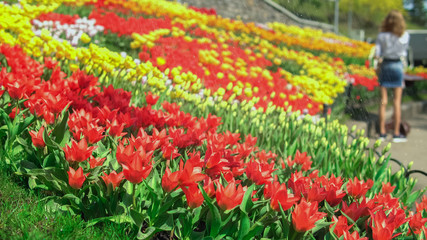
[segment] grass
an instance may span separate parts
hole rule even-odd
[[[130,236],[128,226],[111,223],[104,223],[96,226],[86,227],[86,223],[77,215],[65,214],[61,212],[48,212],[45,208],[45,202],[42,200],[43,194],[30,190],[22,184],[22,179],[7,172],[5,168],[0,168],[0,239],[91,239],[131,239],[135,236]]]

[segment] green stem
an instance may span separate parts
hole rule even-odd
[[[290,239],[291,240],[295,240],[298,235],[298,232],[295,230],[294,230]]]
[[[136,184],[133,184],[133,189],[132,193],[133,197],[133,206],[135,210],[136,208],[136,200],[135,196],[136,190]]]
[[[269,214],[269,212],[268,212],[264,214],[257,222],[262,222]],[[248,232],[250,232],[255,229],[255,227],[258,225],[254,224],[249,230]]]

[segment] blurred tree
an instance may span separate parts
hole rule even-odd
[[[395,9],[404,12],[403,5],[403,0],[384,0],[380,1],[366,0],[340,0],[340,11],[347,13],[351,10],[355,19],[357,19],[359,23],[365,26],[372,26],[372,24],[379,26],[381,22],[388,13],[391,10]]]
[[[413,0],[413,9],[411,10],[412,20],[417,23],[422,25],[426,25],[427,23],[427,11],[424,7],[424,0]]]

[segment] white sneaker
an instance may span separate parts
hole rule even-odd
[[[387,137],[387,134],[380,134],[378,138],[378,140],[385,141]]]
[[[401,134],[399,135],[393,135],[393,142],[396,143],[407,142],[407,138],[403,135]]]

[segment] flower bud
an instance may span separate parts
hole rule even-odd
[[[323,147],[326,147],[328,143],[325,137],[322,137],[321,142]]]
[[[384,156],[381,156],[378,160],[378,162],[381,166],[383,164],[384,160]]]
[[[337,148],[335,150],[335,155],[338,156],[340,155],[340,150],[341,149]]]
[[[388,143],[386,147],[385,146],[382,152],[382,156],[383,155],[388,152],[391,148],[391,143]]]
[[[378,148],[381,144],[382,142],[383,141],[379,139],[377,140],[376,141],[374,145],[374,149]]]
[[[348,138],[345,134],[345,136],[343,138],[342,144],[345,145],[347,144]]]
[[[417,183],[417,179],[415,179],[411,177],[409,180],[408,184],[410,185],[408,186],[413,186]]]
[[[404,167],[401,167],[400,172],[402,172],[402,174],[405,174],[406,172]]]
[[[408,165],[407,169],[410,170],[412,167],[414,163],[412,160]]]
[[[402,171],[398,171],[396,174],[396,178],[399,179],[400,179],[401,175],[402,175]]]
[[[351,151],[350,149],[347,149],[344,154],[345,158],[349,158]]]
[[[374,155],[372,158],[369,158],[369,164],[373,165],[371,164],[375,163],[376,159],[376,158]]]

